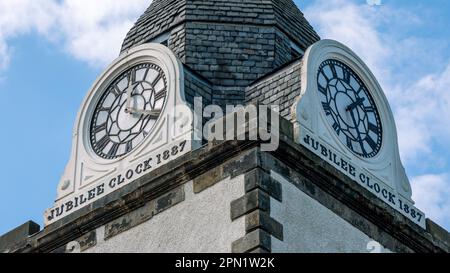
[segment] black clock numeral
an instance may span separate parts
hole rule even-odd
[[[159,82],[163,75],[162,75],[160,72],[154,81],[153,80],[152,86],[155,87],[158,82]]]
[[[112,87],[111,89],[111,93],[116,97],[118,97],[121,93],[122,95],[122,92],[117,85],[114,85],[113,89]]]
[[[331,115],[332,114],[332,110],[330,105],[328,103],[322,102],[322,105],[325,112],[327,116]]]
[[[372,138],[368,136],[366,139],[366,141],[372,149],[374,151],[376,150],[377,146],[377,145]]]
[[[126,147],[126,152],[128,153],[132,151],[133,147],[132,141],[128,141],[130,142],[127,142]]]
[[[347,143],[347,147],[351,149],[352,151],[353,149],[353,143],[352,139],[348,136],[346,138]]]
[[[348,84],[350,84],[350,80],[351,76],[350,71],[346,70],[344,70],[344,75],[343,80]]]
[[[157,101],[161,99],[165,98],[166,94],[166,90],[163,90],[161,91],[156,94],[155,95],[155,101]]]
[[[369,112],[374,113],[375,111],[374,107],[372,106],[368,106],[364,108],[365,112]]]
[[[361,149],[362,153],[365,155],[367,155],[367,152],[364,146],[364,142],[365,141],[361,140],[359,142]]]
[[[321,93],[325,96],[327,96],[327,92],[328,93],[326,89],[326,88],[323,87],[319,84],[318,88]]]
[[[147,68],[144,74],[143,79],[146,79],[148,75],[149,69]]]
[[[102,139],[97,142],[97,146],[101,152],[102,151],[103,151],[108,144],[109,144],[110,140],[108,135],[105,135]]]
[[[339,136],[339,133],[340,135],[341,129],[340,125],[336,122],[333,124],[333,128]]]
[[[333,78],[337,78],[338,77],[337,73],[336,68],[333,64],[329,64],[330,69],[333,75]]]
[[[96,127],[95,128],[94,130],[95,134],[99,133],[107,129],[107,124],[105,121],[105,123]]]
[[[115,157],[117,154],[117,152],[120,146],[120,144],[116,143],[114,143],[112,147],[108,153],[108,156],[113,157]]]
[[[371,123],[369,123],[368,129],[378,135],[379,133],[379,128],[375,125]]]
[[[325,78],[328,83],[330,80],[324,72],[323,69],[320,74]]]

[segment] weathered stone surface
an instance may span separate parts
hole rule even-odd
[[[185,200],[184,187],[180,187],[162,196],[155,200],[151,201],[144,206],[106,224],[105,227],[105,240],[106,240],[145,222],[149,220],[154,216],[168,209],[173,206],[178,204]]]
[[[106,240],[117,235],[138,225],[146,221],[150,220],[153,216],[155,209],[155,202],[151,202],[143,207],[129,213],[105,225],[105,240]]]
[[[51,252],[54,253],[80,253],[89,249],[96,246],[97,244],[97,234],[96,230],[94,230],[89,232],[77,239]]]
[[[278,182],[273,180],[269,174],[261,169],[258,168],[251,171],[245,175],[245,186],[246,192],[250,192],[256,189],[260,189],[279,201],[282,202],[282,191],[281,184]]]
[[[19,244],[27,240],[29,236],[30,236],[40,231],[40,226],[32,221],[26,223],[5,234],[0,237],[0,253],[9,252],[13,250]]]
[[[154,215],[156,215],[168,209],[173,206],[177,205],[177,204],[182,202],[185,198],[184,187],[180,187],[160,197],[153,202],[155,202],[155,206]]]
[[[254,250],[261,249],[270,252],[271,246],[271,238],[270,234],[265,231],[261,229],[256,229],[246,235],[242,238],[232,243],[232,253],[245,253],[250,252]]]
[[[287,119],[291,119],[292,115],[291,111],[294,103],[299,97],[301,90],[301,76],[302,60],[297,60],[276,70],[255,82],[246,89],[246,103],[273,105],[279,105],[281,116]],[[293,136],[293,128],[284,123],[281,131],[289,136]]]
[[[261,168],[266,172],[273,170],[285,177],[297,188],[313,198],[355,227],[390,249],[400,252],[412,251],[417,252],[449,252],[448,241],[444,233],[435,227],[429,226],[427,231],[421,229],[355,183],[303,147],[286,139],[282,139],[279,150],[275,152],[261,152],[258,148],[259,142],[247,141],[239,142],[235,141],[218,143],[189,153],[173,161],[144,177],[133,182],[129,186],[97,202],[92,207],[76,212],[69,218],[49,226],[39,233],[30,237],[25,244],[11,250],[15,252],[51,252],[84,235],[87,231],[91,231],[135,210],[196,178],[208,171],[226,164],[232,158],[235,164],[226,168],[229,174],[246,173],[256,168]],[[268,201],[269,195],[258,189],[231,204],[234,217],[243,216],[255,210],[258,203],[260,210],[269,212]],[[251,159],[251,164],[239,164],[239,158]],[[266,200],[258,199],[258,194]]]
[[[270,197],[264,192],[258,189],[256,189],[248,193],[244,196],[236,200],[231,203],[231,215],[232,221],[247,214],[257,209],[264,210],[262,211],[270,212]]]
[[[257,248],[247,253],[258,254],[265,254],[270,253],[270,252],[263,248]]]
[[[256,210],[246,215],[246,231],[249,232],[258,228],[260,228],[266,231],[278,239],[283,241],[283,225],[278,222],[270,216],[267,212],[260,210]]]
[[[199,193],[208,188],[219,182],[219,181],[223,179],[223,168],[217,167],[207,172],[195,179],[194,180],[194,191],[195,193]]]
[[[134,26],[127,35],[123,44],[122,51],[141,43],[148,41],[186,21],[195,21],[213,23],[229,23],[246,25],[247,29],[252,25],[261,25],[276,26],[288,34],[305,49],[310,44],[319,39],[317,34],[306,20],[301,12],[291,0],[258,0],[238,1],[216,0],[206,0],[202,1],[194,0],[155,0],[146,11],[138,20]],[[214,41],[220,41],[213,35],[207,40]],[[221,25],[224,30],[228,25]]]
[[[429,219],[427,219],[427,230],[429,231],[433,238],[436,238],[436,241],[442,243],[442,248],[446,248],[450,251],[450,233],[446,230]]]
[[[228,177],[235,177],[248,171],[256,167],[258,163],[257,152],[256,150],[252,150],[242,154],[238,157],[229,159],[223,164],[217,167],[210,170],[194,179],[194,192],[199,193],[208,188],[212,186],[218,182]]]

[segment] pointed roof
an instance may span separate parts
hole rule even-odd
[[[230,23],[235,24],[268,25],[275,25],[300,46],[304,50],[320,38],[292,0],[179,0],[154,0],[150,6],[138,20],[129,32],[126,37],[123,44],[122,51],[126,50],[134,46],[144,43],[173,28],[185,22],[193,21],[198,22]]]

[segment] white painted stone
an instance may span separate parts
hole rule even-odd
[[[324,206],[304,193],[278,174],[272,172],[273,177],[282,184],[283,196],[283,203],[271,198],[271,216],[283,225],[284,233],[284,240],[282,241],[272,237],[272,251],[275,253],[370,253],[374,252],[385,253],[390,253],[391,251],[386,249],[362,232],[353,226]]]
[[[57,196],[54,206],[46,211],[44,221],[46,226],[59,220],[81,208],[86,206],[103,196],[120,188],[166,163],[200,146],[193,138],[193,115],[185,100],[184,87],[184,76],[183,67],[180,61],[171,50],[161,44],[145,44],[134,48],[124,53],[108,67],[92,86],[80,108],[74,128],[72,154],[57,190]],[[90,128],[92,116],[99,100],[113,80],[133,66],[143,63],[155,64],[161,68],[167,79],[167,95],[160,115],[146,138],[127,155],[115,159],[107,160],[96,155],[91,146],[90,139]],[[103,184],[105,191],[100,191],[102,196],[96,196],[68,211],[67,207],[68,201],[77,204],[82,194],[85,198],[92,191]],[[114,187],[108,187],[108,183],[119,176],[124,177],[131,170],[136,172],[132,177]],[[151,168],[141,172],[140,165],[151,159]],[[172,153],[172,148],[183,144],[184,148],[182,152]],[[163,155],[168,150],[170,157]],[[59,208],[65,213],[58,213]]]
[[[245,195],[243,175],[233,179],[226,179],[198,194],[193,194],[193,183],[189,182],[185,186],[186,200],[167,210],[157,215],[148,221],[116,236],[104,241],[103,231],[99,233],[97,237],[98,242],[96,246],[86,251],[86,253],[169,253],[184,253],[188,252],[201,253],[231,253],[231,243],[245,235],[245,216],[232,223],[230,215],[230,202]]]
[[[386,97],[377,80],[365,63],[350,49],[337,41],[329,40],[321,40],[313,45],[307,50],[303,59],[303,66],[301,70],[301,94],[292,109],[296,141],[312,151],[356,182],[364,186],[382,200],[424,229],[426,217],[423,212],[416,208],[412,199],[412,190],[400,158],[397,133],[394,117]],[[379,152],[373,158],[364,158],[351,151],[341,140],[330,125],[318,95],[317,75],[321,64],[325,61],[330,59],[339,61],[351,68],[365,84],[373,99],[379,113],[383,129],[382,144]],[[320,149],[313,149],[304,138],[308,136],[313,138],[346,162],[357,168],[357,175],[351,175],[340,168],[337,164],[333,164],[332,156],[323,155]],[[383,189],[385,189],[384,196],[381,190],[374,191],[372,187],[375,182]],[[396,198],[386,198],[387,192],[394,194]],[[367,177],[372,183],[362,182]],[[363,177],[359,177],[362,173]]]

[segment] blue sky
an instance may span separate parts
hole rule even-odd
[[[71,146],[71,133],[78,109],[91,84],[107,64],[117,57],[122,40],[126,32],[149,4],[150,0],[94,0],[0,0],[0,114],[2,153],[0,160],[0,235],[31,219],[42,225],[43,211],[51,206],[56,195],[56,187],[68,160]],[[382,0],[381,6],[371,6],[364,0],[295,0],[298,5],[321,36],[338,40],[348,45],[364,59],[380,81],[389,99],[397,121],[402,158],[413,187],[414,197],[418,207],[426,212],[428,217],[450,230],[450,94],[450,30],[450,2],[446,0],[419,1],[415,0]]]

